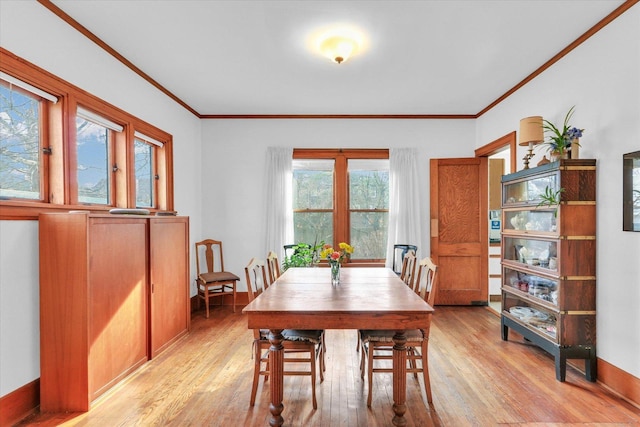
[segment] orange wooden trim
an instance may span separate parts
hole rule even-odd
[[[506,92],[478,113],[477,112],[476,117],[480,117],[507,98],[550,67],[576,48],[588,39],[640,1],[640,0],[627,0],[621,5],[575,40],[546,62],[524,79]]]
[[[340,154],[352,159],[356,158],[371,159],[389,159],[389,149],[333,149],[311,148],[300,149],[296,148],[293,151],[293,159],[311,159],[315,158],[322,159],[331,159],[335,158]]]
[[[203,114],[199,116],[202,119],[476,119],[478,115],[470,114]]]
[[[14,425],[31,414],[35,413],[39,405],[40,387],[40,380],[39,378],[15,390],[0,398],[0,408],[3,408],[0,412],[0,426],[10,426]]]
[[[56,15],[68,24],[122,63],[149,83],[199,118],[199,113],[148,75],[90,31],[63,11],[49,0],[38,0],[39,3]]]
[[[640,408],[640,379],[621,369],[599,358],[597,360],[597,377],[599,382],[621,396],[635,406]]]
[[[515,130],[475,150],[475,157],[482,157],[489,156],[496,153],[505,146],[508,145],[510,150],[511,173],[515,172],[517,167],[517,155],[516,134]]]

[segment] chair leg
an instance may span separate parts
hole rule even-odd
[[[430,383],[430,379],[428,367],[428,339],[425,339],[422,346],[422,363],[423,379],[428,403],[432,403],[432,393]]]
[[[310,348],[311,373],[311,379],[312,397],[313,409],[316,410],[317,408],[316,392],[315,388],[316,384],[316,359],[315,344],[312,344]]]
[[[209,317],[209,290],[205,288],[204,294],[205,292],[205,297],[206,315],[207,320]]]
[[[361,341],[360,342],[361,351],[360,354],[360,367],[361,379],[365,380],[364,379],[365,359],[365,350],[366,352],[365,343]]]
[[[233,311],[235,314],[236,310],[236,282],[233,282]]]
[[[373,386],[372,382],[373,378],[373,367],[374,345],[372,342],[369,342],[368,351],[368,364],[367,368],[368,374],[368,391],[367,406],[371,408],[372,398],[372,390]]]
[[[250,400],[250,406],[254,406],[255,402],[256,395],[261,365],[261,351],[260,344],[258,340],[254,340],[255,351],[254,354],[255,361],[254,368],[253,382]]]

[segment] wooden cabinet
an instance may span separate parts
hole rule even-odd
[[[92,401],[187,332],[189,327],[188,218],[115,215],[98,215],[83,213],[40,214],[39,236],[40,242],[40,335],[41,371],[40,384],[41,398],[40,407],[42,412],[87,411]]]
[[[560,160],[560,161],[506,175],[502,179],[502,314],[502,340],[508,340],[508,330],[512,329],[553,355],[555,359],[556,379],[565,381],[566,359],[585,359],[585,374],[590,381],[596,381],[596,160]],[[558,194],[560,203],[542,203],[545,194]]]

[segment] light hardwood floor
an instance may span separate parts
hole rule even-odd
[[[500,320],[492,310],[482,307],[436,307],[432,326],[429,356],[434,405],[428,408],[421,384],[410,376],[407,381],[407,421],[409,426],[628,426],[640,426],[640,410],[598,384],[588,382],[577,369],[567,367],[567,382],[556,382],[553,360],[547,353],[525,343],[518,334],[510,332],[510,342],[500,340]],[[26,426],[268,426],[269,387],[260,383],[255,407],[249,407],[253,365],[251,357],[252,332],[246,329],[246,319],[240,311],[233,313],[230,308],[214,307],[208,320],[200,313],[194,313],[190,334],[105,395],[85,414],[39,414],[21,423]],[[324,382],[317,384],[318,410],[312,410],[309,377],[285,377],[284,414],[286,426],[389,426],[392,414],[392,384],[390,374],[375,374],[372,408],[366,406],[367,385],[360,377],[355,330],[329,330],[327,334],[327,366]]]

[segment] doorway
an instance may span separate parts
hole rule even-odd
[[[489,277],[488,284],[489,306],[499,314],[501,310],[501,288],[502,278],[500,233],[501,227],[501,177],[505,174],[515,172],[516,164],[516,133],[512,132],[482,147],[478,148],[475,152],[476,157],[488,157],[488,163],[488,215],[489,221],[488,244],[488,269]]]

